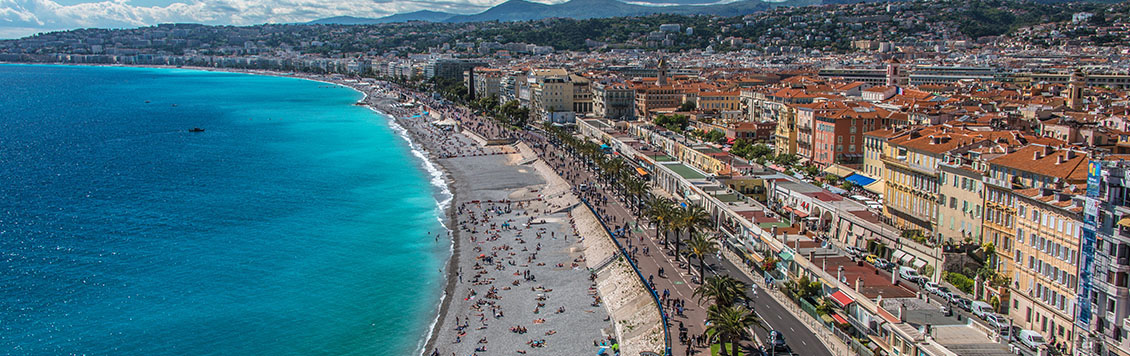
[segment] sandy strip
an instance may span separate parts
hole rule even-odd
[[[398,120],[449,174],[455,196],[452,208],[457,251],[452,261],[446,299],[432,338],[426,346],[427,353],[467,355],[477,351],[482,354],[595,354],[598,349],[594,345],[617,333],[590,272],[580,239],[570,222],[569,209],[577,204],[566,182],[558,177],[523,144],[483,147],[485,139],[437,128],[425,119]]]

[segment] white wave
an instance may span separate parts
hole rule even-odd
[[[423,149],[413,141],[407,129],[398,124],[393,117],[373,108],[368,108],[386,117],[390,127],[403,139],[407,142],[413,155],[419,160],[421,165],[430,176],[430,183],[439,191],[436,195],[436,217],[439,223],[447,232],[449,237],[454,238],[451,228],[446,225],[447,210],[454,198],[444,173],[428,156]],[[444,278],[441,284],[441,296],[436,306],[436,313],[428,327],[426,335],[417,342],[418,354],[422,356],[426,353],[425,345],[433,336],[433,331],[439,321],[440,314],[443,304],[448,297],[445,286],[448,275],[444,273]],[[454,252],[454,240],[448,246],[448,258],[453,258]]]

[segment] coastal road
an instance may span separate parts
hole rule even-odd
[[[759,286],[757,294],[747,291],[747,296],[751,299],[750,303],[765,324],[765,328],[781,331],[793,353],[798,355],[831,356],[830,352],[818,338],[792,314]],[[745,267],[735,265],[727,259],[722,259],[718,263],[714,264],[712,270],[716,273],[726,274],[749,285],[756,284],[740,269]],[[763,329],[755,329],[762,340],[768,340],[768,331]]]
[[[671,297],[685,300],[687,305],[685,316],[673,316],[671,327],[673,350],[676,355],[686,354],[687,345],[679,343],[679,328],[680,322],[691,336],[702,333],[704,329],[703,321],[706,316],[705,307],[699,304],[692,292],[697,284],[686,269],[678,267],[679,263],[673,261],[673,254],[663,253],[662,240],[653,229],[646,229],[644,233],[649,236],[641,240],[635,235],[621,239],[621,243],[627,244],[627,240],[632,239],[632,246],[639,248],[647,247],[651,253],[645,255],[641,253],[633,254],[638,260],[638,266],[645,275],[656,275],[655,284],[658,291],[671,290]],[[765,323],[766,328],[782,331],[793,352],[800,355],[832,355],[814,334],[773,298],[763,291],[755,295],[748,292],[756,311]],[[591,195],[607,199],[608,203],[599,206],[601,218],[611,225],[617,225],[638,220],[609,190],[596,187]],[[575,163],[566,163],[555,158],[567,153],[551,146],[543,156],[555,167],[563,167],[562,173],[575,185],[599,181],[592,170]],[[724,259],[711,267],[715,270],[731,276],[748,284],[753,282],[731,263]],[[768,330],[758,329],[760,340],[768,340]],[[658,277],[660,268],[664,269],[666,278]],[[707,352],[703,348],[695,352]]]

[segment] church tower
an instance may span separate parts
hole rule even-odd
[[[668,76],[667,57],[660,57],[658,64],[658,71],[657,86],[663,86],[667,85],[667,74]]]
[[[904,84],[902,79],[904,75],[901,61],[895,58],[893,58],[887,61],[886,68],[886,86],[893,86],[904,85]]]
[[[1085,77],[1082,71],[1076,68],[1072,74],[1071,74],[1068,87],[1068,97],[1067,103],[1070,108],[1074,110],[1081,110],[1082,108],[1083,90],[1085,86]]]

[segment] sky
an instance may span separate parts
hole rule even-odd
[[[441,11],[455,13],[477,13],[506,0],[0,0],[0,38],[18,38],[42,32],[80,28],[123,28],[147,26],[163,23],[194,23],[230,25],[249,25],[267,23],[286,23],[303,22],[333,16],[380,17],[392,14],[424,10]]]

